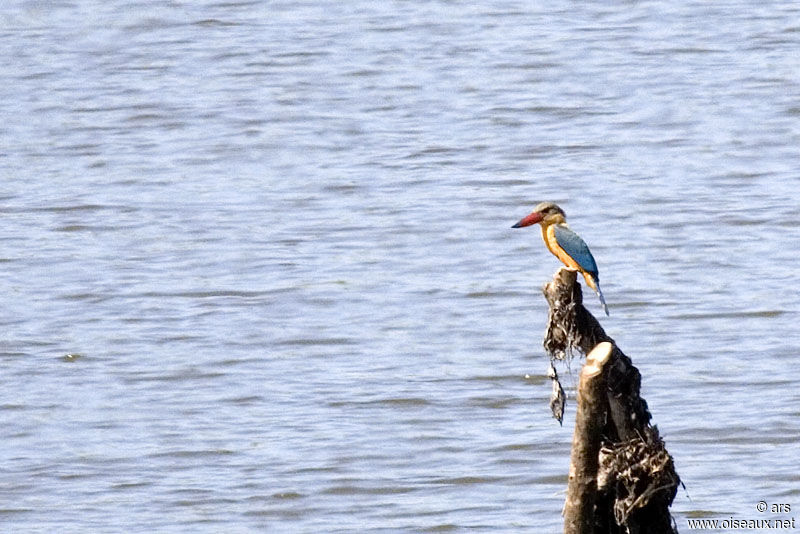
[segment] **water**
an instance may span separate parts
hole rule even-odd
[[[535,230],[508,228],[543,198],[559,202],[596,256],[612,316],[602,323],[643,373],[643,392],[686,485],[672,507],[681,530],[692,517],[771,518],[754,510],[758,500],[800,506],[797,441],[800,436],[796,278],[800,136],[800,9],[791,2],[529,4],[493,2],[473,6],[444,2],[116,2],[10,2],[0,16],[4,63],[0,93],[0,171],[2,324],[0,422],[5,430],[0,491],[4,532],[559,532],[575,403],[570,401],[563,429],[549,417],[546,360],[540,345],[547,308],[538,290],[557,268]]]

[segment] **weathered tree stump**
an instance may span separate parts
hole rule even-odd
[[[593,533],[593,519],[597,488],[597,480],[603,424],[606,387],[604,367],[611,355],[613,346],[606,341],[597,345],[587,356],[587,361],[580,373],[575,429],[573,437],[567,496],[564,509],[565,525],[565,532],[587,534]]]
[[[558,420],[563,412],[563,392],[560,399],[555,398],[557,391],[563,391],[553,368],[553,361],[571,358],[575,350],[588,356],[581,373],[578,388],[578,404],[572,448],[568,493],[564,510],[565,534],[672,534],[676,532],[669,510],[680,480],[656,427],[650,424],[651,416],[646,403],[639,395],[641,379],[640,373],[582,304],[582,290],[576,279],[576,272],[562,267],[542,290],[550,306],[544,346],[551,358],[551,378],[554,383],[551,407]]]

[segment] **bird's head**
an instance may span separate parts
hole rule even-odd
[[[542,202],[536,206],[531,213],[512,226],[512,228],[518,228],[527,226],[541,222],[544,226],[548,226],[552,224],[564,223],[566,220],[566,216],[563,210],[557,204],[550,202]]]

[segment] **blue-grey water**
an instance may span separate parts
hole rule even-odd
[[[758,500],[800,508],[800,308],[797,296],[800,195],[800,4],[781,1],[505,2],[125,1],[10,0],[0,12],[0,216],[0,427],[0,531],[24,533],[339,532],[560,532],[575,402],[570,399],[564,428],[549,417],[547,363],[541,344],[547,309],[539,290],[558,267],[534,229],[509,229],[540,200],[558,201],[595,254],[612,315],[601,322],[643,373],[642,391],[687,488],[678,492],[673,509],[680,530],[690,518],[770,518],[794,516],[756,512]],[[580,363],[574,362],[564,382],[573,386]],[[599,303],[588,293],[587,305],[599,315]]]

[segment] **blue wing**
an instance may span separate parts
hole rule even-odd
[[[597,265],[587,245],[577,234],[567,227],[559,224],[554,225],[554,236],[559,246],[585,271],[591,274],[595,280],[599,280]]]

